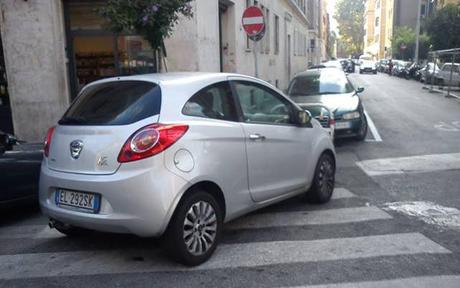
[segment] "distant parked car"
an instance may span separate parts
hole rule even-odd
[[[42,144],[31,144],[20,142],[13,136],[0,131],[0,205],[5,206],[22,202],[29,202],[38,200],[38,186],[41,162],[43,157]]]
[[[366,73],[370,73],[377,74],[377,65],[375,61],[367,60],[362,60],[361,63],[359,70],[360,75],[361,74]]]
[[[50,225],[68,236],[87,233],[83,228],[116,233],[130,233],[146,237],[163,237],[167,249],[178,261],[187,265],[198,265],[211,257],[220,239],[224,223],[252,211],[297,195],[304,195],[307,200],[317,203],[325,203],[332,197],[335,180],[335,154],[330,135],[303,109],[267,82],[244,75],[220,73],[161,73],[111,78],[93,82],[85,87],[55,127],[50,128],[46,137],[40,180],[40,205],[44,214],[50,217]]]
[[[381,73],[385,72],[385,66],[388,65],[389,60],[387,59],[382,59],[377,62],[377,71],[379,72],[383,72]]]
[[[343,71],[343,67],[341,62],[337,60],[330,60],[332,61],[328,61],[321,64],[323,65],[327,68],[336,68],[342,71]]]
[[[440,71],[440,69],[438,65],[437,64],[435,69],[435,65],[433,62],[429,62],[418,71],[419,75],[420,73],[420,81],[426,83],[431,83],[432,81],[433,74],[436,72],[436,73]]]
[[[445,63],[441,68],[435,75],[437,84],[442,85],[460,86],[460,63],[449,63]],[[452,81],[451,78],[451,73],[452,75]]]
[[[337,69],[325,68],[326,69],[310,70],[297,74],[291,82],[288,89],[288,96],[297,103],[302,106],[305,104],[320,103],[326,106],[332,111],[335,123],[334,128],[334,138],[342,138],[353,137],[359,140],[364,140],[367,134],[367,130],[368,126],[362,102],[358,94],[364,90],[364,88],[355,89],[346,76],[344,72]],[[326,123],[322,122],[325,127]]]
[[[396,76],[401,77],[404,75],[404,71],[408,62],[400,60],[393,60],[393,68],[391,72],[393,76]]]

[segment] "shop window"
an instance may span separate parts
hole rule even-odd
[[[97,13],[97,9],[103,5],[103,2],[98,1],[86,2],[69,0],[65,2],[68,41],[67,42],[70,46],[68,50],[71,61],[70,76],[72,91],[72,97],[75,97],[84,85],[99,79],[116,76],[149,73],[156,72],[156,68],[155,61],[156,57],[148,42],[138,35],[124,34],[116,34],[109,30],[105,19]]]

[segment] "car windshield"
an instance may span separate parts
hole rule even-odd
[[[304,75],[300,75],[294,78],[291,83],[288,90],[288,94],[291,96],[310,96],[315,95],[338,94],[349,93],[353,91],[353,87],[352,86],[346,77],[344,73],[337,71],[331,71],[326,69],[318,73],[313,73]]]

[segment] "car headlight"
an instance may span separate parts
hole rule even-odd
[[[357,111],[353,112],[343,114],[342,118],[345,120],[349,120],[353,119],[360,118],[360,113]]]

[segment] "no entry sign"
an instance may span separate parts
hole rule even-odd
[[[264,32],[265,28],[264,18],[263,11],[259,8],[255,6],[249,6],[244,12],[242,17],[242,21],[243,27],[246,32],[248,36],[252,38],[257,36]]]

